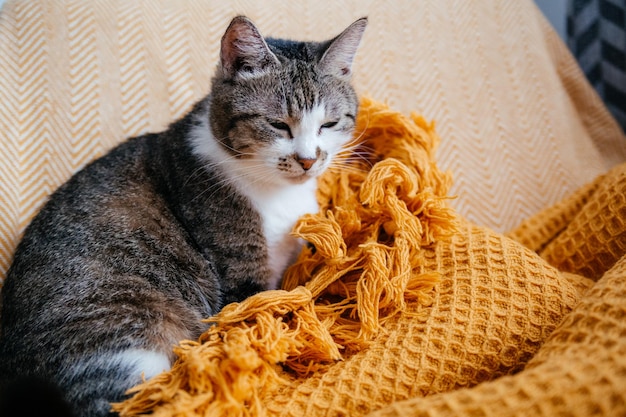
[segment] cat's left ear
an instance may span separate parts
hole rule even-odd
[[[320,66],[324,72],[329,73],[344,78],[349,78],[351,75],[352,64],[364,32],[368,21],[367,17],[363,17],[353,23],[339,35],[333,39],[320,60]]]
[[[233,19],[222,38],[221,43],[220,59],[222,74],[227,78],[232,78],[239,74],[246,75],[252,75],[256,73],[262,72],[272,66],[280,65],[278,58],[271,52],[267,44],[254,24],[247,18],[243,16],[238,16]]]

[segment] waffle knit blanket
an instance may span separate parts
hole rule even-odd
[[[320,182],[320,213],[302,218],[293,232],[311,243],[287,272],[281,290],[266,292],[229,306],[209,321],[214,325],[196,341],[185,341],[175,348],[178,360],[172,369],[133,389],[130,399],[113,407],[125,417],[152,411],[154,416],[247,415],[315,416],[320,415],[379,416],[512,415],[623,415],[626,411],[626,278],[626,166],[620,166],[560,204],[537,215],[506,236],[468,223],[447,206],[450,175],[439,170],[433,156],[439,140],[433,124],[416,115],[405,117],[382,104],[365,99],[356,129],[364,145],[345,170],[329,172]]]

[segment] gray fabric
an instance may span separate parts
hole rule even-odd
[[[624,130],[626,130],[626,0],[569,0],[567,24],[568,45],[589,80],[604,100],[607,106]]]

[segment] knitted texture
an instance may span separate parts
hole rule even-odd
[[[525,370],[514,376],[509,376],[469,389],[465,389],[426,398],[415,398],[394,404],[371,414],[370,417],[413,416],[427,417],[450,416],[560,416],[577,417],[626,415],[626,299],[626,253],[622,252],[620,259],[585,293],[580,302],[565,318],[527,365]],[[619,172],[626,173],[626,165],[616,171],[605,181],[612,183]],[[623,210],[600,214],[611,216],[619,214],[624,222]],[[593,236],[578,235],[585,241]],[[593,259],[587,259],[586,264],[595,264]],[[599,252],[586,252],[594,256]],[[536,221],[546,220],[538,217]]]
[[[516,239],[536,251],[551,264],[561,270],[579,274],[597,280],[626,253],[626,170],[624,165],[620,165],[579,190],[570,197],[552,207],[525,221],[517,228],[509,233],[510,237]]]
[[[551,206],[544,209],[539,213],[529,218],[524,220],[514,229],[508,232],[507,236],[521,243],[534,251],[539,252],[555,237],[569,225],[574,217],[580,212],[582,208],[587,202],[591,194],[601,180],[601,176],[593,182],[582,187],[572,194],[563,200]]]
[[[409,118],[369,99],[363,101],[356,132],[373,156],[368,161],[345,170],[329,172],[320,182],[320,213],[302,218],[294,232],[314,244],[316,250],[304,249],[297,263],[287,271],[282,291],[266,292],[227,307],[210,321],[216,323],[200,340],[184,342],[174,350],[180,357],[173,369],[137,387],[133,398],[115,406],[124,417],[152,411],[156,416],[183,415],[266,415],[309,416],[333,414],[359,416],[397,401],[471,386],[522,370],[562,319],[571,310],[590,281],[572,283],[533,252],[510,239],[455,217],[445,203],[449,177],[438,170],[433,157],[438,138],[432,125],[416,115]]]
[[[411,304],[404,313],[386,322],[383,330],[368,348],[336,364],[325,373],[317,373],[306,379],[299,379],[267,396],[268,415],[293,416],[363,415],[396,402],[469,387],[520,371],[577,301],[580,293],[559,273],[531,252],[503,236],[480,227],[465,224],[452,241],[439,243],[424,250],[425,270],[440,270],[443,280],[437,285],[431,306],[420,308]],[[425,317],[414,318],[414,312],[421,312]]]

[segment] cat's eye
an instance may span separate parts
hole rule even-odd
[[[291,130],[288,124],[280,121],[268,121],[268,122],[272,127],[276,129],[287,133],[289,137],[292,137],[291,132]]]
[[[279,130],[290,130],[289,126],[286,123],[282,122],[270,122],[270,125],[275,128]]]
[[[337,121],[331,121],[333,122],[328,122],[321,125],[321,127],[322,129],[326,129],[335,127],[338,123]]]

